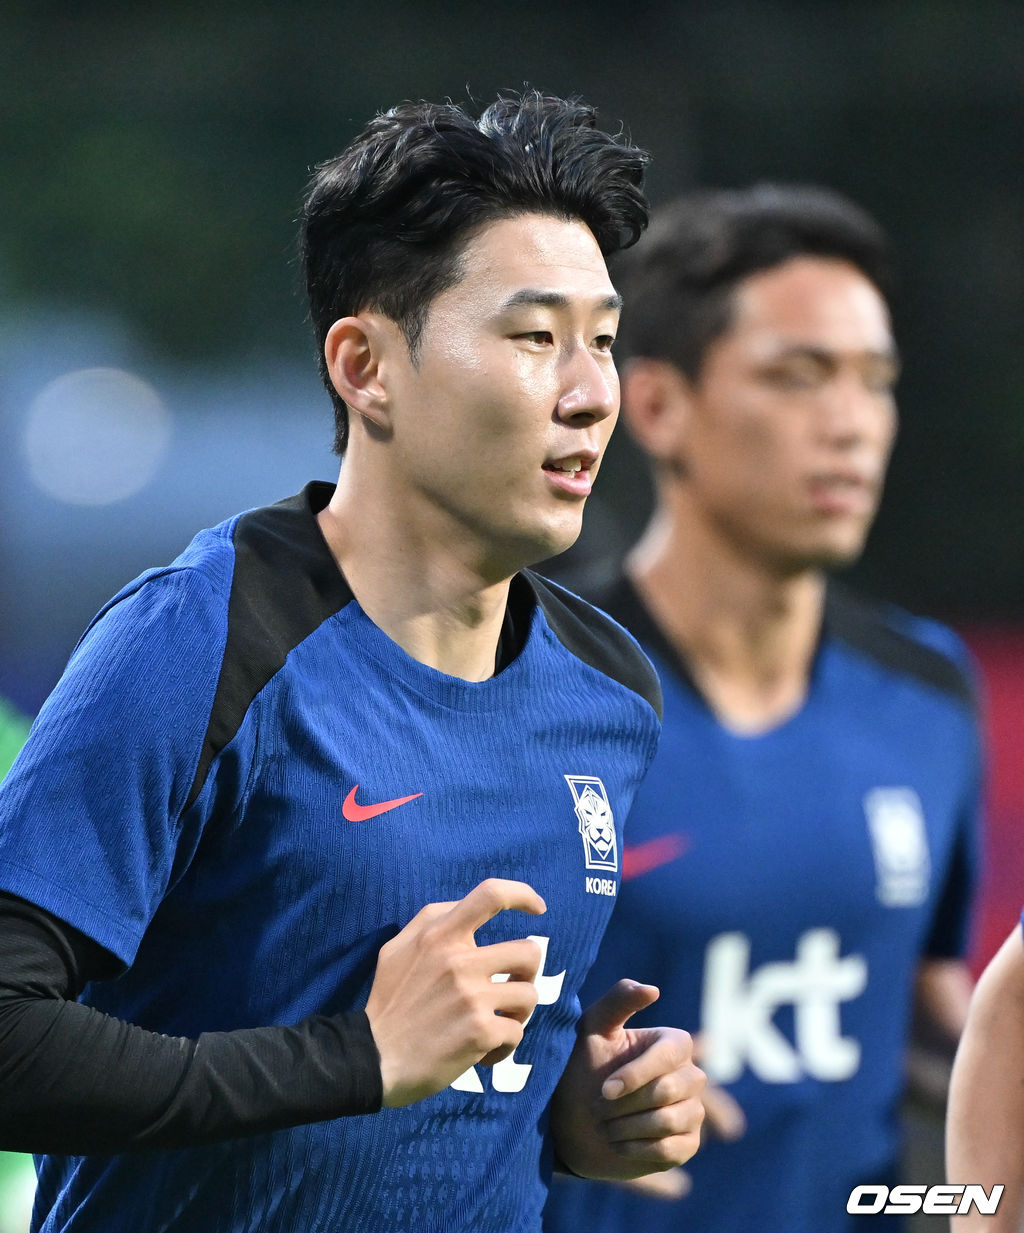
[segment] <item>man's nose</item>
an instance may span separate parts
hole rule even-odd
[[[830,384],[822,406],[821,431],[835,444],[850,446],[874,438],[888,431],[895,418],[895,408],[891,396],[871,388],[858,373],[845,373],[836,376]]]
[[[566,362],[564,391],[558,399],[557,409],[560,419],[577,421],[584,417],[587,422],[596,422],[616,413],[619,406],[619,380],[610,356],[598,358],[586,345],[579,344]]]

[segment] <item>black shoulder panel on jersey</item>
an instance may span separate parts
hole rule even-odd
[[[234,529],[235,561],[229,600],[227,640],[203,749],[185,807],[190,808],[200,793],[213,760],[234,737],[255,697],[284,664],[289,653],[322,623],[352,600],[352,593],[325,543],[314,516],[330,497],[332,485],[314,481],[295,497],[242,514]]]
[[[650,662],[634,641],[604,614],[574,594],[530,571],[524,571],[521,576],[527,580],[550,628],[569,651],[583,661],[642,697],[652,708],[660,720],[664,711],[660,683]]]
[[[624,576],[620,576],[611,584],[593,595],[593,602],[631,632],[641,644],[671,668],[681,681],[700,696],[700,691],[695,683],[688,663],[668,639],[650,613],[630,580]]]
[[[973,681],[963,667],[936,649],[921,642],[897,628],[886,618],[884,606],[856,595],[843,585],[829,581],[825,608],[825,630],[830,637],[847,644],[891,671],[915,678],[948,695],[973,711],[977,709],[977,697]]]

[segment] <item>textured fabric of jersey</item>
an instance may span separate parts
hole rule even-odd
[[[59,916],[115,954],[126,967],[122,977],[90,985],[84,1000],[123,1019],[176,1036],[292,1021],[364,1006],[380,947],[429,902],[458,899],[487,876],[520,879],[534,886],[549,906],[543,918],[505,911],[476,934],[482,944],[533,934],[545,951],[538,1007],[514,1056],[489,1071],[474,1068],[444,1092],[410,1107],[314,1124],[205,1148],[108,1157],[44,1157],[34,1229],[120,1233],[340,1233],[344,1231],[519,1233],[539,1228],[551,1150],[545,1146],[546,1106],[575,1038],[579,989],[602,935],[618,883],[621,824],[656,745],[660,699],[651,666],[624,632],[571,595],[526,573],[512,583],[532,592],[529,633],[520,654],[492,679],[474,684],[441,674],[410,658],[365,616],[334,564],[314,520],[331,487],[311,484],[298,498],[241,516],[200,535],[172,566],[145,575],[114,598],[87,631],[0,797],[0,887]]]
[[[664,731],[658,753],[630,815],[621,894],[591,979],[597,989],[628,955],[631,975],[661,986],[657,1020],[704,1033],[703,1068],[737,1098],[748,1119],[748,1132],[737,1144],[708,1140],[688,1166],[693,1193],[678,1203],[635,1198],[622,1188],[556,1179],[544,1227],[557,1233],[847,1233],[869,1219],[845,1214],[855,1184],[896,1182],[898,1119],[914,968],[922,956],[959,956],[964,946],[979,806],[979,740],[963,648],[950,630],[831,591],[808,698],[797,714],[761,736],[737,736],[717,720],[631,590],[621,586],[604,601],[652,655],[665,691]]]

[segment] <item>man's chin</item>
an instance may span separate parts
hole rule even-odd
[[[506,547],[509,559],[519,561],[518,568],[531,566],[567,551],[577,542],[582,529],[582,517],[577,514],[570,518],[565,517],[540,525],[524,528],[519,536],[515,536]]]
[[[534,533],[510,537],[499,547],[492,547],[482,568],[482,574],[492,582],[511,577],[523,569],[535,566],[563,553],[577,541],[579,528],[571,535],[538,534]]]
[[[533,564],[558,556],[572,548],[580,537],[582,526],[578,521],[574,526],[563,528],[544,537],[543,541],[538,541],[536,554],[531,562]]]
[[[818,571],[829,572],[840,571],[852,567],[859,559],[863,552],[863,539],[853,543],[832,543],[814,546],[796,558],[794,564],[796,572]]]

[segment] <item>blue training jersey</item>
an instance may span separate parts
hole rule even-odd
[[[923,957],[957,957],[963,953],[975,854],[981,776],[979,738],[965,652],[950,630],[830,589],[808,695],[799,712],[763,735],[737,735],[718,721],[631,588],[623,583],[603,602],[638,637],[659,670],[665,695],[664,728],[658,754],[630,814],[622,889],[590,985],[599,989],[628,957],[632,976],[661,986],[661,998],[646,1016],[703,1034],[702,1068],[732,1093],[747,1114],[748,1130],[736,1144],[708,1139],[691,1162],[692,1194],[678,1202],[636,1197],[620,1187],[556,1179],[544,1224],[551,1233],[848,1233],[866,1220],[845,1214],[850,1191],[859,1183],[894,1183],[898,1178],[899,1118],[915,969]]]
[[[548,1102],[574,1042],[580,988],[603,933],[619,881],[622,823],[657,742],[660,693],[651,666],[628,634],[576,597],[526,572],[511,584],[529,629],[518,656],[492,679],[471,684],[414,661],[367,618],[339,573],[314,520],[332,487],[312,484],[298,497],[204,531],[172,566],[145,575],[116,596],[85,633],[0,796],[0,889],[26,898],[87,934],[122,961],[122,976],[90,985],[83,1000],[122,1019],[175,1036],[291,1022],[365,1006],[379,949],[427,903],[459,899],[488,876],[525,880],[547,901],[546,916],[503,912],[477,932],[480,944],[533,935],[544,951],[538,1006],[514,1055],[491,1069],[472,1068],[441,1093],[405,1108],[327,1121],[202,1148],[108,1156],[42,1157],[34,1230],[121,1233],[525,1232],[538,1230],[552,1159],[546,1140]]]

